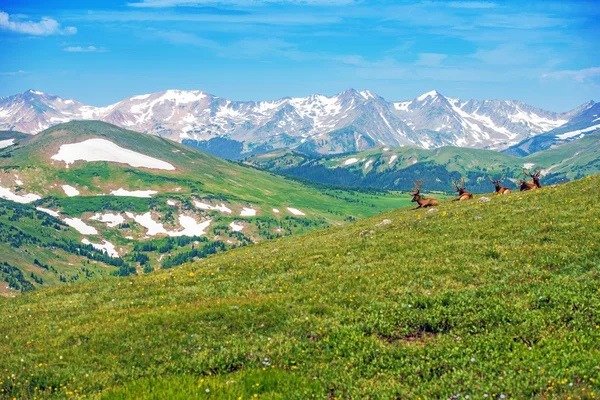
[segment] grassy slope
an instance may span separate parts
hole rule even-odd
[[[246,398],[258,395],[264,398],[442,398],[456,395],[525,398],[589,398],[600,389],[600,295],[600,223],[598,190],[600,175],[556,187],[492,198],[490,202],[442,203],[437,212],[397,210],[348,225],[268,242],[224,253],[181,268],[139,277],[107,280],[28,293],[18,298],[0,301],[0,368],[3,372],[0,387],[4,394],[24,398],[54,393],[99,394],[104,398]],[[379,225],[386,218],[392,223]]]
[[[55,247],[54,243],[66,244],[70,242],[79,243],[80,239],[78,233],[56,219],[27,205],[20,205],[0,199],[0,261],[19,268],[23,273],[26,280],[36,287],[44,287],[58,285],[61,277],[66,281],[84,280],[106,276],[118,268],[97,261],[89,260],[74,253]],[[14,295],[15,291],[6,289],[7,285],[0,272],[0,295]],[[32,273],[43,281],[37,282],[31,277]],[[40,264],[51,268],[45,269],[35,263],[36,259]],[[35,238],[38,242],[33,244],[29,238]]]
[[[548,184],[574,179],[600,172],[599,156],[600,148],[600,132],[576,141],[523,158],[492,151],[451,147],[445,147],[433,150],[427,150],[408,147],[390,149],[386,151],[379,148],[359,153],[335,157],[318,158],[293,151],[279,151],[249,158],[246,162],[272,171],[290,174],[317,180],[324,183],[339,183],[350,184],[354,181],[357,185],[401,189],[409,189],[413,179],[424,178],[438,190],[451,190],[450,179],[462,176],[468,176],[471,190],[478,192],[486,192],[493,189],[486,177],[487,173],[499,174],[503,173],[508,177],[520,177],[521,168],[527,163],[534,163],[538,168],[549,169],[549,174],[543,181]],[[359,162],[344,166],[345,160],[358,157]],[[389,164],[393,154],[398,157]],[[436,183],[436,178],[442,181]],[[512,185],[508,181],[504,184]]]
[[[32,180],[28,188],[43,195],[64,196],[60,188],[50,188],[50,184],[57,181],[74,183],[78,187],[84,187],[84,194],[95,195],[126,185],[128,190],[156,188],[160,191],[175,193],[176,187],[181,186],[189,193],[216,198],[229,198],[258,206],[264,206],[263,214],[272,215],[271,206],[283,208],[287,206],[310,209],[315,216],[324,218],[330,221],[343,220],[339,215],[328,213],[328,209],[335,208],[345,215],[363,216],[372,214],[380,209],[375,198],[375,212],[370,205],[340,201],[324,195],[317,189],[294,182],[278,176],[238,165],[155,136],[141,134],[96,121],[76,121],[53,127],[32,139],[27,145],[12,151],[12,156],[4,161],[0,165],[17,165],[24,169],[31,169]],[[65,170],[63,162],[54,162],[49,158],[57,152],[61,144],[100,137],[110,140],[123,147],[136,150],[176,165],[176,171],[137,170],[117,164],[79,162]],[[383,199],[384,209],[389,207],[389,200]],[[352,193],[358,200],[362,200],[358,194]]]
[[[277,175],[232,163],[159,137],[132,132],[99,121],[75,121],[56,126],[28,139],[26,142],[0,151],[0,185],[22,193],[37,193],[45,198],[34,204],[61,212],[61,219],[68,216],[79,218],[99,230],[99,235],[88,237],[94,243],[102,243],[103,238],[114,244],[125,261],[136,267],[136,262],[128,258],[137,240],[144,240],[146,230],[128,220],[130,227],[108,228],[105,224],[88,219],[97,213],[130,211],[141,214],[152,210],[154,219],[166,223],[167,229],[180,230],[176,216],[183,214],[194,216],[197,220],[212,218],[207,237],[236,245],[269,237],[296,233],[333,224],[340,224],[349,219],[372,215],[382,211],[408,205],[410,199],[406,194],[382,193],[366,193],[318,188],[293,181]],[[62,144],[80,142],[91,138],[104,138],[119,145],[168,162],[176,167],[175,172],[133,168],[122,164],[100,162],[77,162],[66,169],[64,163],[51,160]],[[31,262],[37,258],[46,258],[43,251],[31,246],[29,253],[16,251],[6,244],[0,246],[0,253],[28,274],[37,268]],[[196,209],[190,201],[192,197],[215,203],[224,202],[234,211],[231,215]],[[155,190],[159,192],[150,199],[109,196],[105,194],[122,187],[128,190]],[[81,196],[67,198],[60,186],[64,183],[74,186],[81,192]],[[63,256],[65,267],[71,265],[73,274],[80,270],[83,261]],[[250,205],[258,211],[256,217],[239,217],[241,209]],[[163,254],[149,254],[151,268],[160,268]],[[243,233],[232,233],[228,225],[233,221],[244,224]],[[286,210],[287,206],[305,211],[306,216],[296,217]],[[189,245],[168,252],[172,254],[192,250]],[[71,230],[74,240],[79,241],[86,236]],[[20,226],[35,225],[35,221],[27,222],[25,218],[19,222]],[[178,200],[177,207],[167,206],[167,200]],[[57,281],[54,277],[45,281],[50,284]],[[273,213],[272,208],[280,209],[281,213]]]

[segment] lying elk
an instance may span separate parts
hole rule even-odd
[[[511,189],[507,187],[503,187],[499,184],[503,181],[504,177],[504,173],[499,180],[495,180],[490,176],[488,175],[489,180],[494,184],[496,193],[500,195],[502,195],[511,193]]]
[[[473,195],[467,191],[466,192],[465,186],[465,182],[464,178],[461,178],[460,184],[455,180],[452,181],[456,191],[458,192],[458,197],[452,200],[453,201],[458,201],[469,200],[473,198]]]
[[[534,190],[535,189],[541,188],[540,177],[541,171],[539,170],[532,174],[528,173],[524,168],[523,171],[524,179],[519,180],[518,183],[519,188],[520,186],[520,191]],[[533,180],[529,182],[525,181],[525,178],[528,174],[532,179]]]
[[[420,190],[424,182],[423,180],[419,180],[414,183],[414,189],[410,193],[413,197],[411,202],[416,202],[420,205],[414,209],[416,209],[429,207],[438,205],[438,201],[433,198],[424,199],[420,194]]]

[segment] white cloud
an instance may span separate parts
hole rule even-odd
[[[597,77],[600,77],[600,67],[593,67],[579,70],[564,70],[541,74],[541,79],[557,79],[559,80],[564,79],[573,80],[577,82],[582,83],[589,81]]]
[[[89,46],[85,47],[79,46],[68,46],[63,49],[63,51],[68,52],[106,52],[107,50],[103,48],[98,48],[94,46]]]
[[[63,35],[72,35],[77,33],[77,29],[71,26],[63,29],[57,21],[48,17],[42,17],[39,22],[21,20],[14,15],[12,16],[5,12],[0,11],[0,29],[20,33],[39,36],[56,35],[56,34]]]
[[[16,71],[12,71],[0,72],[0,76],[14,76],[27,74],[27,72],[23,70],[20,70]]]

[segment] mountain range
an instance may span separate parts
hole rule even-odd
[[[493,187],[487,176],[505,177],[504,185],[516,191],[516,181],[521,178],[523,169],[540,169],[543,185],[550,185],[600,173],[600,132],[595,132],[578,139],[521,157],[490,150],[461,148],[449,146],[435,149],[424,149],[408,146],[395,148],[380,147],[362,152],[340,155],[316,155],[290,149],[278,150],[246,158],[243,162],[265,170],[323,184],[375,188],[393,190],[411,190],[414,180],[425,180],[428,190],[452,191],[452,179],[466,178],[468,189],[475,193],[483,193],[492,191]]]
[[[529,154],[524,148],[533,150],[537,147],[526,144],[541,134],[556,132],[553,137],[560,143],[562,137],[576,137],[598,130],[598,104],[590,101],[570,111],[560,113],[548,111],[518,101],[496,100],[461,100],[444,96],[435,90],[408,101],[390,102],[372,92],[350,89],[333,96],[315,95],[297,98],[283,98],[272,101],[232,101],[200,91],[168,90],[156,93],[133,96],[105,107],[94,107],[72,99],[67,99],[33,90],[0,99],[0,129],[35,134],[54,125],[72,120],[101,120],[130,130],[157,135],[193,146],[225,158],[237,159],[282,148],[294,148],[308,153],[333,154],[362,151],[379,146],[413,146],[429,149],[448,146],[501,150],[510,149],[515,156]]]

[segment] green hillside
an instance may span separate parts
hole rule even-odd
[[[594,399],[600,391],[600,220],[599,175],[550,188],[507,196],[491,196],[490,201],[442,202],[436,211],[401,209],[346,225],[274,240],[222,253],[178,268],[135,277],[115,278],[30,292],[13,299],[0,299],[0,393],[7,398],[34,398],[80,396],[114,399],[263,398],[271,399],[340,398],[465,398]]]
[[[340,156],[319,157],[292,150],[285,150],[246,158],[245,163],[270,171],[327,184],[406,190],[410,189],[414,180],[425,179],[432,190],[452,190],[451,180],[466,177],[469,189],[479,194],[494,190],[487,177],[490,173],[498,176],[504,173],[507,178],[504,184],[514,188],[514,184],[509,181],[521,177],[521,171],[523,167],[542,169],[543,183],[551,184],[579,178],[600,172],[600,133],[595,133],[575,141],[525,157],[515,157],[494,151],[451,147],[447,147],[431,150],[410,147],[394,148],[379,148],[359,153]]]
[[[36,207],[51,213],[62,223],[61,228],[45,236],[78,242],[87,241],[98,246],[106,246],[106,240],[128,267],[121,268],[120,273],[149,272],[155,269],[172,267],[194,258],[246,244],[343,223],[383,211],[408,205],[410,198],[405,194],[376,191],[350,191],[306,185],[277,175],[227,161],[159,137],[126,130],[98,121],[74,121],[51,128],[37,135],[0,150],[0,197],[29,203],[20,206],[24,211],[16,221],[10,221],[11,202],[0,203],[0,223],[7,216],[0,228],[8,238],[9,227],[23,231],[38,225]],[[118,151],[135,151],[134,156],[152,157],[156,162],[170,165],[171,170],[129,165],[123,162],[89,161],[76,160],[69,164],[56,158],[66,146],[100,140],[114,147],[94,150],[90,156]],[[17,252],[8,243],[0,245],[1,254],[28,277],[31,273],[50,274],[32,263],[36,259],[47,259],[47,250],[32,243],[26,252]],[[85,259],[72,254],[56,265],[57,269],[72,267],[69,276],[78,275]],[[31,280],[32,287],[47,286],[58,282],[59,274],[47,277],[42,285]],[[73,224],[84,224],[82,234],[64,225],[69,221]],[[72,156],[83,157],[84,150],[79,148]],[[7,283],[0,275],[0,287]],[[187,230],[183,223],[194,225]],[[114,272],[114,268],[107,268],[106,273]],[[70,197],[64,185],[70,187]]]

